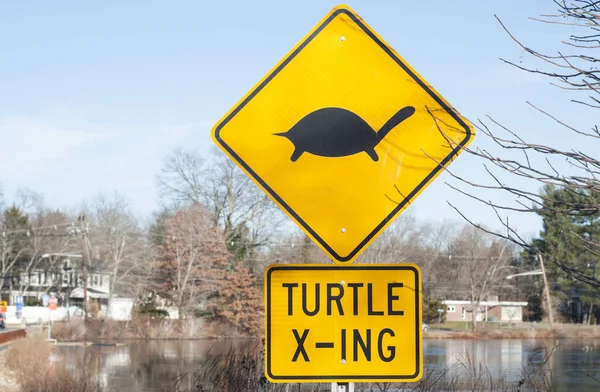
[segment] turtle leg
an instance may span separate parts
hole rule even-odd
[[[291,159],[292,163],[293,162],[297,161],[301,155],[302,155],[304,151],[296,148],[293,153],[290,159]]]
[[[375,150],[373,149],[368,149],[364,151],[370,156],[373,161],[377,162],[379,158]]]

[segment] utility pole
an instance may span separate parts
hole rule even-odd
[[[544,283],[544,288],[546,299],[550,327],[552,330],[553,326],[553,314],[552,305],[549,288],[544,265],[543,258],[541,254],[542,253],[538,253],[538,257],[540,262],[541,269]]]
[[[587,325],[591,325],[591,318],[593,314],[594,304],[592,301],[590,304],[590,309],[588,315],[587,321]],[[588,268],[592,268],[592,279],[596,280],[595,279],[595,268],[596,264],[595,262],[593,263],[588,263],[587,266]]]
[[[85,215],[82,215],[78,217],[81,225],[81,235],[82,257],[82,262],[83,284],[83,302],[84,322],[87,323],[88,302],[87,293],[87,262],[86,253],[87,249],[86,238]]]

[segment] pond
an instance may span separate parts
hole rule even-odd
[[[509,381],[519,380],[523,367],[529,361],[539,362],[542,358],[542,354],[534,355],[537,348],[544,347],[554,351],[549,361],[549,366],[554,374],[556,391],[591,391],[600,390],[600,384],[591,377],[600,378],[600,344],[592,340],[565,340],[557,341],[523,340],[424,340],[424,361],[426,373],[441,369],[460,369],[463,364],[469,363],[483,366],[493,378],[503,377]],[[79,356],[85,350],[87,367],[91,366],[101,382],[112,391],[140,391],[148,392],[173,390],[174,379],[188,373],[192,373],[198,369],[208,353],[223,353],[233,347],[244,345],[259,347],[260,341],[227,340],[173,341],[131,341],[122,346],[72,347],[59,347],[58,354],[69,362],[71,356]],[[320,390],[330,390],[328,386]]]

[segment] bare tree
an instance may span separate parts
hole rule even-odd
[[[492,117],[478,122],[477,126],[481,134],[491,140],[499,152],[481,148],[469,149],[469,153],[482,160],[490,179],[488,183],[474,181],[449,171],[462,185],[450,185],[455,190],[491,208],[498,218],[502,231],[492,233],[523,247],[531,253],[542,253],[547,260],[572,279],[594,287],[600,287],[600,281],[585,264],[576,265],[566,262],[564,254],[555,250],[536,246],[536,242],[524,237],[510,221],[508,215],[518,213],[561,216],[574,221],[586,216],[595,220],[600,214],[600,160],[598,156],[600,136],[595,109],[600,109],[600,58],[597,54],[600,47],[600,2],[588,0],[554,1],[559,12],[533,19],[540,23],[570,26],[572,33],[555,54],[540,53],[514,36],[498,18],[501,26],[509,36],[530,57],[518,62],[500,59],[506,63],[523,71],[549,78],[552,84],[570,96],[582,94],[581,98],[571,98],[571,103],[589,111],[590,128],[586,130],[570,125],[564,118],[569,113],[554,113],[527,102],[534,112],[566,131],[568,136],[563,144],[556,146],[530,140],[523,133],[510,129]],[[591,238],[575,230],[570,229],[559,234],[565,242],[577,243],[587,256],[600,257],[600,238]],[[474,225],[488,232],[492,231],[482,227],[466,213],[457,210],[464,218]],[[500,202],[498,198],[502,194],[510,197],[514,202]],[[569,143],[580,141],[579,148],[569,148]],[[555,189],[569,197],[556,197]],[[592,153],[581,150],[581,145],[588,149]],[[522,64],[529,59],[533,65]]]
[[[179,147],[166,157],[164,165],[156,179],[161,196],[179,203],[202,203],[204,200],[204,176],[206,168],[205,163],[198,151],[187,151]]]
[[[0,243],[0,272],[3,278],[0,284],[0,290],[7,284],[10,290],[16,289],[17,293],[24,294],[31,286],[31,273],[35,270],[43,270],[39,284],[45,284],[48,288],[60,286],[59,275],[52,267],[52,260],[41,260],[44,253],[58,252],[66,250],[72,242],[67,229],[70,224],[68,216],[57,211],[48,211],[43,206],[43,198],[34,192],[20,190],[12,207],[3,211],[0,217],[0,229],[2,236]]]
[[[176,203],[199,203],[209,211],[215,226],[220,228],[229,250],[240,258],[251,257],[255,248],[266,244],[270,235],[278,229],[283,216],[270,200],[233,162],[217,149],[213,149],[207,161],[203,160],[198,152],[178,149],[167,157],[163,168],[156,181],[162,196]]]
[[[99,195],[92,204],[92,223],[90,233],[90,243],[93,247],[99,249],[97,253],[101,261],[110,272],[110,282],[108,296],[108,306],[107,310],[109,315],[112,300],[116,293],[136,297],[139,292],[140,284],[149,273],[149,245],[144,231],[137,218],[131,210],[128,201],[121,195],[116,193],[111,196]]]
[[[52,290],[61,293],[62,278],[62,271],[60,263],[61,258],[53,257],[53,253],[70,253],[77,249],[78,242],[70,232],[72,220],[69,216],[59,211],[49,211],[38,207],[38,212],[30,217],[31,227],[26,259],[15,272],[19,275],[19,294],[24,295],[31,287],[31,273],[35,271],[44,271],[43,282],[39,282],[38,289],[42,283],[46,286],[43,293]]]
[[[257,256],[258,268],[253,272],[260,277],[264,268],[269,264],[275,263],[288,264],[296,264],[319,263],[327,264],[332,262],[318,247],[309,237],[299,230],[290,234],[278,236],[277,241],[271,241],[265,251]]]
[[[412,212],[408,211],[400,216],[360,257],[358,261],[362,263],[417,263],[427,276],[433,263],[441,253],[445,253],[447,249],[447,242],[451,229],[456,229],[455,225],[448,222],[435,222],[419,221]]]
[[[18,188],[15,194],[14,204],[22,210],[27,213],[31,215],[39,215],[43,213],[45,209],[44,202],[44,196],[40,193],[32,190],[28,188]]]
[[[457,286],[465,287],[471,303],[472,317],[472,327],[474,331],[477,327],[478,316],[481,312],[481,303],[489,298],[494,292],[495,287],[503,277],[499,272],[504,268],[510,267],[510,260],[513,255],[510,248],[511,243],[503,240],[499,241],[494,237],[472,226],[465,226],[454,240],[450,246],[450,251],[455,261],[455,276],[447,276]]]

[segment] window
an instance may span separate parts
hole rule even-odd
[[[447,313],[452,313],[456,312],[456,307],[454,306],[448,306],[447,309]]]
[[[94,276],[93,274],[92,285],[94,287],[98,287],[99,285],[99,277],[96,273]]]

